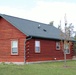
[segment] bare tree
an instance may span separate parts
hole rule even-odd
[[[65,29],[65,33],[64,37],[65,35],[64,42],[64,53],[65,65],[66,67],[66,57],[67,51],[71,50],[70,49],[72,37],[73,31],[74,26],[71,24],[73,23],[69,24],[68,27],[66,24]]]
[[[66,55],[70,48],[71,44],[71,38],[73,33],[73,29],[74,27],[71,22],[69,25],[67,24],[66,15],[65,16],[65,24],[64,31],[62,31],[61,26],[61,20],[60,22],[60,26],[58,27],[61,31],[61,35],[60,33],[61,39],[61,43],[62,49],[64,53],[64,66],[68,66],[66,64]],[[64,37],[64,38],[63,39],[63,37]]]

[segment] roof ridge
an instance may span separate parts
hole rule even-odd
[[[25,20],[32,22],[38,23],[43,25],[52,26],[54,25],[51,25],[44,23],[31,20],[19,17],[13,16],[13,15],[1,14],[0,12],[1,17],[2,15],[15,18]]]

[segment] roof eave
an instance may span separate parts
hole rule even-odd
[[[59,38],[55,38],[45,37],[40,36],[28,35],[34,37],[35,38],[39,38],[46,39],[50,39],[61,40]]]

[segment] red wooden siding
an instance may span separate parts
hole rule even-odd
[[[24,62],[24,43],[26,36],[21,32],[13,26],[8,22],[2,18],[0,18],[0,62]],[[11,42],[13,39],[17,39],[18,41],[18,48],[19,46],[18,51],[18,55],[11,55]]]
[[[27,62],[36,61],[41,61],[54,60],[55,57],[57,60],[63,60],[64,59],[64,55],[62,49],[60,50],[56,50],[56,41],[55,40],[51,40],[39,39],[32,39],[29,41],[27,41],[26,46],[26,60]],[[39,40],[40,42],[40,46],[41,52],[39,53],[35,53],[35,40]],[[67,54],[67,59],[71,59],[72,57],[72,48],[71,46],[70,54]]]

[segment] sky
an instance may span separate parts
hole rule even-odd
[[[60,25],[60,20],[61,22],[62,30],[64,27],[64,21],[65,23],[64,18],[64,17],[66,13],[67,24],[69,25],[71,22],[74,26],[74,31],[76,31],[76,0],[0,0],[0,12],[1,14],[5,14],[18,17],[31,20],[39,22],[48,24],[52,21],[54,21],[54,26],[57,27],[58,27],[59,23]]]

